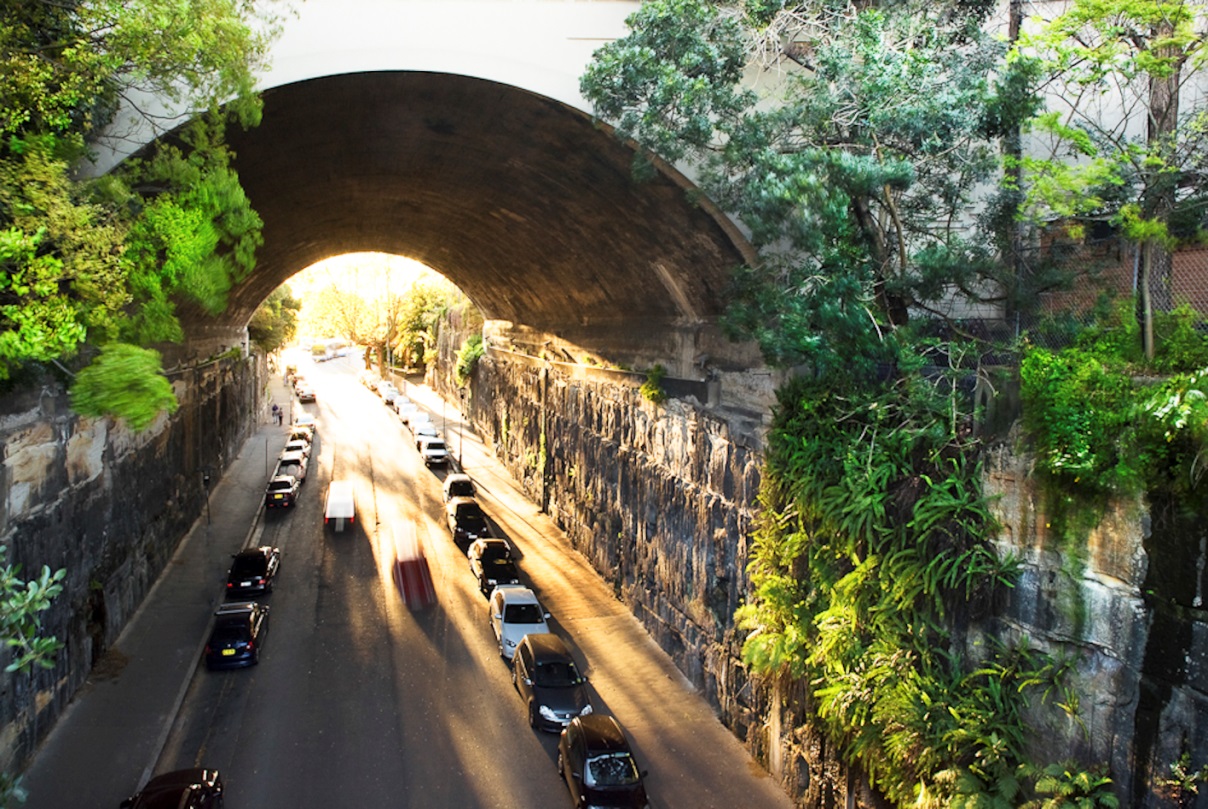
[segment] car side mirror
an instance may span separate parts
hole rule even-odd
[[[552,618],[551,614],[549,612],[545,612],[543,617],[547,620],[548,620]]]
[[[493,614],[492,616],[493,620],[497,620],[495,621],[501,620],[502,617],[501,614]]]
[[[531,678],[525,677],[523,681],[525,685],[530,687],[534,684]]]
[[[640,771],[640,777],[645,778],[649,775],[649,771],[644,769]]]

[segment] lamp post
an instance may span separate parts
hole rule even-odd
[[[459,388],[458,392],[460,401],[460,417],[458,425],[458,469],[464,472],[464,467],[462,461],[462,450],[464,433],[465,405],[465,392],[464,388]]]

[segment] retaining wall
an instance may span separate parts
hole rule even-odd
[[[53,668],[0,676],[0,769],[18,770],[125,626],[195,520],[205,513],[207,493],[205,475],[215,483],[254,426],[263,404],[265,370],[260,358],[225,358],[169,375],[180,406],[175,415],[162,415],[144,431],[136,433],[114,420],[81,417],[72,412],[62,384],[55,378],[0,398],[0,445],[4,454],[0,475],[0,544],[7,546],[7,562],[19,564],[29,575],[46,566],[67,569],[63,592],[42,616],[43,632],[64,642]],[[0,649],[0,668],[8,663],[7,653]]]

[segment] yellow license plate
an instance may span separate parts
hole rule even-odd
[[[231,648],[227,648],[222,650],[222,656],[235,656],[236,650]]]
[[[281,494],[276,494],[275,496],[274,494],[274,499],[283,499],[284,496]]]

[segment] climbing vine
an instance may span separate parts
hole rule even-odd
[[[1017,576],[1018,560],[999,556],[985,540],[996,527],[980,482],[977,446],[968,429],[971,414],[953,377],[935,381],[913,372],[874,385],[846,383],[835,377],[795,383],[783,390],[772,434],[750,567],[754,595],[736,616],[748,633],[743,650],[746,663],[759,673],[786,671],[811,683],[815,714],[850,762],[857,764],[888,799],[900,806],[1020,806],[1046,799],[1069,784],[1057,776],[1068,770],[1091,784],[1092,805],[1113,806],[1109,781],[1060,764],[1052,773],[1030,761],[1025,711],[1044,704],[1059,712],[1076,713],[1078,701],[1065,686],[1066,663],[1022,644],[975,644],[958,628],[988,613]]]

